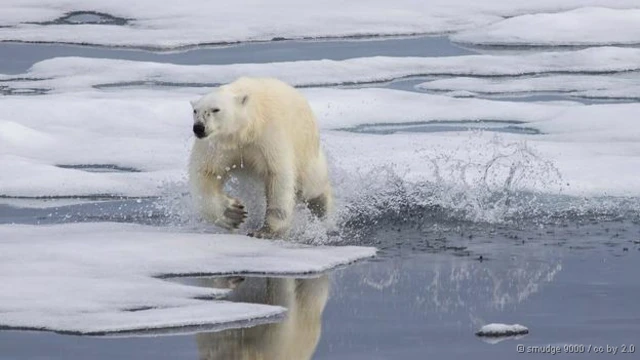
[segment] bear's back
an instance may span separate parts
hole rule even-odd
[[[227,88],[238,94],[244,93],[245,94],[257,96],[265,96],[278,94],[279,97],[283,99],[293,97],[300,101],[301,94],[293,87],[279,79],[266,77],[241,77],[226,86]]]
[[[317,127],[315,117],[308,102],[301,92],[288,84],[276,78],[264,78],[242,77],[226,86],[226,90],[239,95],[248,95],[248,105],[253,118],[264,124],[275,122],[284,123],[286,130],[294,132],[296,137],[307,138],[301,140],[316,143]]]

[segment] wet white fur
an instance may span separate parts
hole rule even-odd
[[[192,103],[194,110],[194,123],[201,122],[205,125],[206,138],[196,139],[191,153],[189,174],[193,193],[201,213],[207,219],[223,227],[232,228],[234,224],[225,214],[225,210],[237,204],[237,200],[230,197],[223,191],[224,183],[234,171],[245,170],[263,182],[267,199],[267,210],[264,227],[258,231],[267,237],[284,235],[290,226],[292,214],[296,200],[305,201],[325,195],[329,211],[333,202],[325,157],[320,146],[318,130],[314,115],[306,99],[294,88],[276,79],[244,77],[221,87]]]

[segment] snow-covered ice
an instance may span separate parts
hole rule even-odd
[[[587,6],[604,6],[615,9],[638,8],[636,0],[539,0],[534,2],[525,0],[490,0],[471,2],[460,0],[432,0],[427,3],[409,0],[389,1],[380,0],[343,2],[338,0],[318,1],[275,1],[265,2],[250,0],[235,1],[224,5],[204,0],[190,0],[159,6],[152,0],[137,1],[134,5],[130,1],[68,0],[60,1],[42,0],[5,0],[0,5],[0,30],[0,41],[55,42],[168,49],[198,44],[225,43],[244,41],[265,41],[281,38],[353,37],[379,35],[399,35],[454,32],[490,25],[503,19],[524,14],[567,11]],[[100,13],[118,18],[120,25],[112,25],[108,20],[103,24],[79,24],[75,21],[58,21],[67,14],[80,11]]]
[[[184,285],[156,278],[160,276],[196,274],[237,274],[241,273],[290,275],[322,272],[331,268],[375,255],[375,249],[360,247],[311,247],[284,242],[259,240],[237,235],[197,234],[144,226],[106,223],[87,223],[56,226],[0,225],[0,280],[5,290],[0,291],[0,327],[39,329],[78,333],[98,333],[132,331],[200,325],[217,325],[272,317],[286,310],[276,306],[197,299],[224,295],[224,290]]]
[[[221,5],[215,2],[192,0],[161,6],[150,0],[136,2],[135,6],[125,1],[66,1],[53,4],[48,1],[14,1],[4,1],[0,7],[0,25],[14,25],[8,28],[0,28],[0,40],[40,41],[161,48],[172,48],[198,44],[225,43],[244,41],[267,41],[277,38],[309,38],[379,35],[399,35],[442,32],[486,24],[499,19],[495,14],[479,14],[466,18],[451,11],[445,16],[417,2],[406,0],[395,3],[380,0],[348,3],[332,0],[321,3],[310,1],[279,1],[265,2],[246,0]],[[53,21],[72,11],[91,11],[104,13],[129,20],[124,26],[85,24],[54,24],[42,25],[33,23]]]
[[[518,324],[512,324],[512,325],[497,323],[493,323],[482,326],[476,333],[477,336],[499,337],[502,336],[512,336],[528,334],[530,329],[522,325]]]
[[[575,51],[548,52],[520,55],[477,55],[442,57],[373,57],[342,60],[320,60],[285,62],[260,64],[198,65],[182,65],[122,60],[70,57],[56,58],[36,63],[27,73],[16,75],[0,75],[3,85],[15,89],[49,89],[53,91],[81,90],[94,87],[157,85],[191,86],[204,84],[211,86],[232,81],[241,76],[273,76],[297,86],[311,86],[379,82],[414,76],[456,75],[461,76],[515,76],[551,73],[587,73],[604,74],[640,70],[640,48],[599,47]]]
[[[520,46],[582,46],[605,45],[635,45],[640,44],[640,9],[616,9],[592,7],[587,7],[563,12],[528,14],[509,18],[480,28],[476,28],[453,35],[451,39],[456,42],[480,45]]]
[[[303,89],[318,116],[326,149],[336,167],[348,175],[358,169],[365,171],[392,164],[406,171],[406,181],[435,181],[437,176],[432,165],[433,158],[446,154],[458,154],[459,160],[471,157],[482,162],[490,161],[494,145],[493,134],[473,135],[467,132],[422,133],[385,135],[384,141],[380,141],[380,135],[360,134],[338,130],[365,124],[418,124],[432,121],[451,122],[488,120],[502,122],[507,126],[519,126],[538,130],[540,135],[500,134],[505,143],[525,141],[544,158],[556,164],[565,185],[564,194],[598,196],[606,195],[633,196],[640,194],[636,180],[640,174],[640,158],[634,155],[639,151],[640,131],[636,119],[640,104],[603,104],[586,106],[574,103],[526,103],[473,99],[458,99],[445,96],[384,89],[366,88],[362,89]],[[184,182],[187,158],[191,142],[189,101],[206,90],[186,91],[140,90],[74,92],[34,97],[12,96],[0,101],[0,123],[4,130],[0,144],[0,187],[2,195],[16,197],[67,196],[109,194],[128,196],[156,196],[162,194],[162,185]],[[137,172],[91,172],[76,168],[64,168],[56,165],[110,164],[141,170]],[[556,193],[557,187],[531,185],[529,190]],[[444,177],[443,182],[462,180]],[[23,138],[40,139],[36,141],[18,141]],[[465,146],[474,140],[474,150]]]

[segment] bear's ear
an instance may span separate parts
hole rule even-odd
[[[190,100],[190,103],[192,107],[193,108],[194,108],[195,110],[196,100]]]
[[[237,103],[243,106],[247,103],[248,99],[248,95],[237,95],[236,98]]]

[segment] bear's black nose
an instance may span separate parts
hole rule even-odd
[[[205,137],[205,127],[203,123],[195,123],[193,126],[193,131],[195,135],[199,138],[201,138]]]

